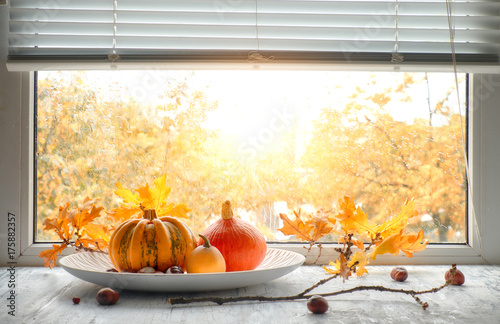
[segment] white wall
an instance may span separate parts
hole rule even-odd
[[[473,91],[474,95],[473,104],[474,110],[479,112],[473,122],[474,131],[473,146],[479,148],[475,153],[475,163],[473,167],[473,194],[475,198],[475,210],[477,214],[483,253],[486,263],[500,264],[500,75],[480,75],[475,78]]]
[[[500,75],[483,75],[474,83],[475,109],[479,109],[473,123],[475,128],[474,141],[475,152],[474,169],[474,189],[476,213],[478,217],[482,241],[482,247],[485,263],[500,264],[500,117]],[[26,182],[26,177],[21,177],[21,171],[22,163],[27,163],[25,155],[21,160],[21,135],[26,136],[28,128],[25,120],[22,125],[21,114],[22,110],[21,95],[21,73],[7,72],[5,65],[7,54],[8,11],[6,7],[0,7],[0,265],[5,265],[8,260],[8,250],[7,217],[9,212],[15,214],[17,221],[16,243],[19,255],[20,238],[19,233],[21,212],[26,220],[28,213],[27,209],[22,210],[21,199],[26,200]],[[25,99],[23,105],[27,105]]]
[[[8,11],[6,5],[0,8],[0,266],[6,263],[8,255],[7,245],[8,241],[7,228],[8,228],[7,219],[9,212],[14,213],[17,219],[16,230],[19,230],[20,202],[20,131],[20,119],[21,115],[20,102],[20,83],[21,77],[20,73],[11,73],[7,72],[5,65],[7,54]],[[18,231],[15,238],[19,238],[19,233]],[[16,241],[16,245],[20,244]]]

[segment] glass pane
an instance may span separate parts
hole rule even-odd
[[[353,197],[373,221],[386,219],[398,213],[406,199],[414,199],[419,213],[411,225],[413,229],[423,229],[431,242],[466,242],[466,185],[463,136],[466,122],[465,109],[459,109],[454,75],[442,73],[396,73],[285,71],[122,71],[74,72],[38,72],[36,151],[37,241],[52,240],[41,224],[46,217],[57,215],[58,207],[68,202],[75,204],[87,197],[98,198],[107,209],[115,208],[120,200],[114,193],[116,182],[130,189],[141,187],[166,173],[168,186],[172,188],[168,201],[175,203],[185,203],[192,209],[188,222],[195,232],[200,232],[220,214],[221,202],[230,199],[237,215],[256,224],[270,241],[294,240],[276,230],[282,226],[279,213],[293,214],[293,209],[311,213],[320,209],[335,210],[339,199],[346,195]],[[465,105],[466,75],[458,74],[460,104]]]

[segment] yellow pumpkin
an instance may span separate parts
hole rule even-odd
[[[204,242],[204,244],[199,246],[192,252],[187,261],[186,268],[187,273],[203,273],[226,272],[226,263],[224,258],[220,251],[216,247],[212,246],[207,238],[203,234],[199,234],[201,238]]]
[[[160,271],[165,271],[172,266],[179,266],[185,269],[186,261],[192,251],[196,248],[197,244],[196,238],[188,226],[183,222],[175,218],[167,216],[158,218],[154,209],[144,210],[144,214],[142,219],[129,219],[118,226],[110,238],[109,249],[110,258],[116,270],[136,272],[145,267],[152,267]]]

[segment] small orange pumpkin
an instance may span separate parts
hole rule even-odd
[[[197,245],[196,238],[188,226],[183,222],[173,217],[165,216],[158,218],[154,209],[144,210],[143,219],[129,219],[118,226],[110,238],[109,249],[110,258],[116,270],[137,272],[144,267],[152,267],[160,271],[165,271],[172,266],[179,266],[185,269],[186,260]]]
[[[189,273],[203,273],[226,272],[226,264],[224,258],[218,249],[210,244],[210,241],[203,234],[199,234],[205,244],[199,246],[193,250],[187,261],[186,266],[186,271]]]
[[[265,257],[267,250],[267,246],[265,238],[261,232],[256,227],[244,220],[233,217],[230,201],[227,201],[222,204],[221,218],[209,226],[203,233],[209,240],[222,254],[226,262],[226,272],[237,271],[252,270],[261,264]],[[198,245],[203,244],[203,239],[198,239]]]

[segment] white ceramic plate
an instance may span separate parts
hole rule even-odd
[[[260,284],[283,276],[295,270],[305,261],[305,257],[297,253],[278,249],[268,249],[264,261],[254,270],[219,273],[199,274],[143,274],[108,272],[113,266],[107,254],[86,252],[80,252],[61,258],[59,264],[68,272],[76,277],[89,282],[112,288],[119,289],[146,291],[179,292],[209,291],[231,289]]]

